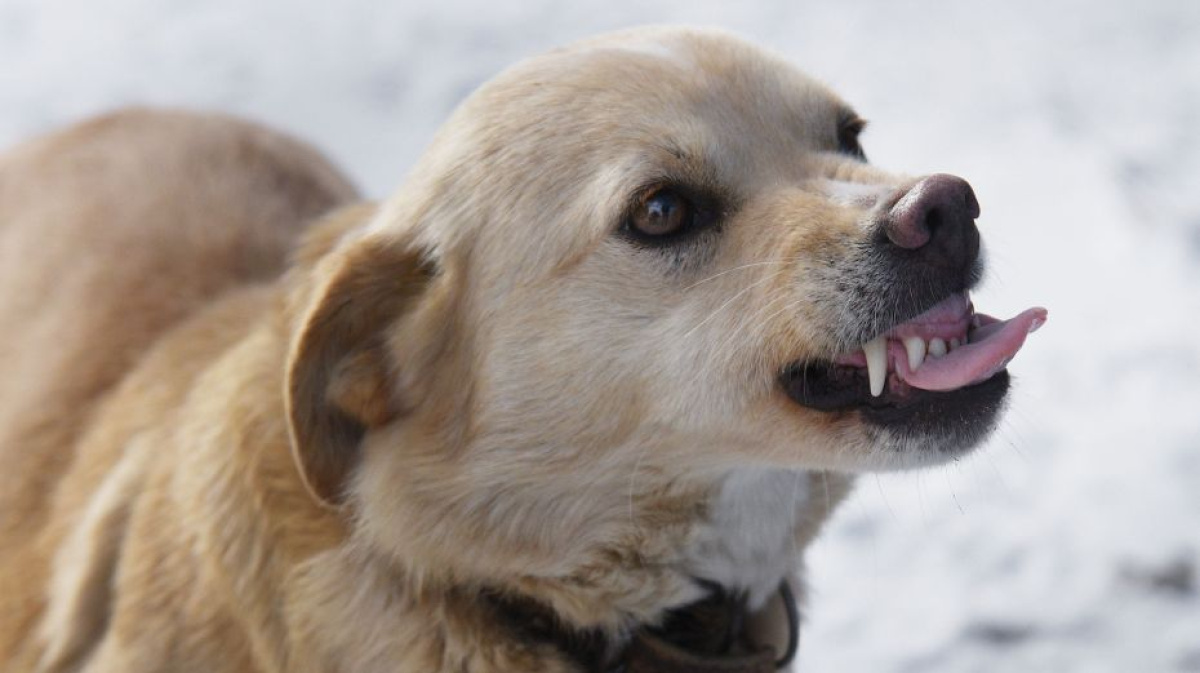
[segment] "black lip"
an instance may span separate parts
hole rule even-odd
[[[994,427],[1003,408],[1011,380],[1006,370],[1002,370],[985,381],[953,391],[937,392],[913,389],[898,394],[888,387],[879,397],[871,396],[865,369],[838,365],[827,362],[792,363],[780,376],[780,382],[789,398],[800,406],[823,412],[859,412],[863,420],[870,424],[912,437],[950,439],[961,448],[972,446],[988,434]]]
[[[915,252],[879,243],[877,233],[874,239],[861,247],[858,254],[837,270],[837,279],[832,279],[841,290],[836,296],[836,307],[829,307],[832,312],[853,314],[857,319],[833,329],[838,341],[849,344],[865,342],[897,325],[923,313],[950,296],[972,290],[983,278],[985,265],[982,256],[977,256],[961,268],[949,270],[935,267],[923,262]]]

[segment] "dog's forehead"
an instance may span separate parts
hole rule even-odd
[[[835,135],[838,122],[854,113],[829,89],[773,53],[717,30],[651,28],[634,30],[591,39],[525,62],[500,75],[480,92],[472,113],[497,124],[510,125],[514,120],[533,130],[563,129],[604,140],[609,147],[620,148],[623,141],[635,144],[660,137],[681,147],[693,142],[765,141],[776,148],[781,141],[791,149],[824,148]]]

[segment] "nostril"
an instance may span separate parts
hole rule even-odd
[[[943,220],[942,212],[941,208],[935,206],[926,212],[925,217],[924,228],[928,233],[930,238],[936,237],[942,226]]]
[[[929,242],[931,232],[928,215],[929,211],[925,204],[921,203],[920,185],[916,185],[900,198],[887,215],[884,228],[887,238],[893,245],[906,249],[919,249]]]
[[[964,206],[968,217],[973,220],[980,216],[980,207],[975,194],[969,184],[963,181],[964,193]]]

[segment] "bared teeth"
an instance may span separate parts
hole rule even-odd
[[[899,339],[895,337],[905,347],[909,372],[915,372],[923,365],[927,357],[941,357],[967,343],[965,338],[944,339],[935,337],[927,341],[921,337],[916,335]],[[885,387],[889,371],[888,336],[881,336],[861,344],[867,370],[871,395],[877,397],[881,395]]]
[[[942,339],[938,338],[934,338],[929,341],[928,348],[928,353],[935,357],[940,357],[946,354],[948,351],[946,342]]]
[[[926,353],[926,342],[920,336],[912,336],[903,340],[904,345],[907,352],[908,362],[910,370],[914,371],[918,369],[924,361]]]
[[[888,373],[887,362],[887,340],[885,336],[880,336],[863,344],[862,348],[866,360],[870,387],[872,396],[877,397],[882,394]]]

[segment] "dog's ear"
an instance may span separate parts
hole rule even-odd
[[[340,245],[310,266],[302,263],[299,272],[308,266],[305,291],[293,299],[293,334],[287,365],[285,396],[293,456],[308,489],[320,501],[334,508],[342,503],[347,478],[359,460],[361,440],[368,430],[386,424],[404,411],[393,387],[397,366],[388,350],[388,333],[416,305],[437,271],[434,263],[399,242],[366,236]]]

